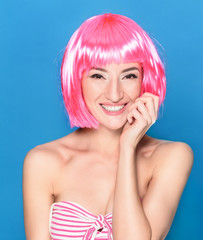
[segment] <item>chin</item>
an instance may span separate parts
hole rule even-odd
[[[123,121],[117,122],[114,121],[110,122],[110,121],[106,123],[103,122],[99,124],[103,125],[102,126],[107,128],[111,130],[118,130],[123,128],[126,122],[127,121]]]
[[[96,114],[91,114],[96,118],[99,123],[100,126],[103,127],[113,130],[118,130],[122,128],[123,128],[127,121],[127,114],[123,114],[122,116],[106,116],[104,117],[99,114],[98,115]]]

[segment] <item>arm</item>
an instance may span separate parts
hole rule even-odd
[[[116,184],[114,196],[113,215],[112,223],[113,239],[116,240],[136,240],[134,239],[143,240],[147,240],[151,239],[151,229],[150,224],[146,216],[142,206],[138,192],[137,180],[136,165],[136,161],[134,152],[135,150],[131,148],[121,148],[120,153],[118,166],[117,173]]]
[[[24,217],[24,221],[26,237],[27,240],[50,240],[49,229],[48,225],[49,223],[49,213],[52,202],[53,204],[52,189],[52,183],[51,179],[52,171],[50,166],[51,157],[47,150],[36,147],[29,151],[26,156],[24,160],[23,171],[23,197]]]
[[[137,239],[142,240],[151,240],[152,230],[150,224],[146,216],[139,198],[138,190],[136,162],[137,162],[135,154],[138,144],[146,132],[157,119],[157,115],[159,99],[158,96],[145,92],[141,97],[137,98],[133,104],[128,109],[127,121],[123,128],[120,138],[120,153],[117,174],[114,198],[113,216],[112,223],[112,229],[114,240],[118,240],[122,239],[131,240]]]
[[[140,141],[146,132],[156,121],[158,113],[159,97],[147,92],[145,92],[141,97],[137,98],[133,104],[128,109],[127,121],[122,131],[120,138],[121,147],[117,173],[114,201],[113,216],[112,223],[114,240],[162,240],[166,235],[171,225],[173,219],[183,190],[186,183],[193,164],[193,153],[191,148],[185,143],[176,143],[162,144],[162,146],[158,146],[153,155],[154,160],[157,164],[155,169],[146,194],[141,205],[138,192],[137,181],[136,157],[134,153]]]
[[[158,159],[156,167],[154,171],[153,177],[149,185],[148,190],[143,202],[143,206],[147,217],[150,223],[152,230],[152,240],[163,240],[166,236],[169,231],[177,209],[180,199],[190,174],[192,167],[194,159],[194,155],[192,150],[190,146],[185,143],[181,142],[176,142],[172,143],[166,144],[156,150],[153,157]]]
[[[193,163],[193,152],[189,145],[179,142],[173,142],[175,143],[164,144],[158,148],[153,155],[153,158],[157,159],[157,165],[155,169],[146,194],[143,200],[143,205],[140,201],[137,189],[136,166],[136,159],[133,158],[133,153],[131,150],[125,151],[120,155],[114,200],[113,219],[113,236],[115,240],[125,239],[126,240],[144,239],[161,240],[165,238],[169,230],[176,212],[180,198],[190,173]]]

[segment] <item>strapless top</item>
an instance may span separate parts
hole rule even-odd
[[[68,240],[72,239],[77,240],[113,240],[112,231],[112,212],[105,215],[100,214],[97,216],[91,213],[79,204],[69,201],[61,201],[52,204],[51,206],[49,220],[49,232],[51,236],[52,240]]]

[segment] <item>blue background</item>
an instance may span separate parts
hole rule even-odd
[[[153,37],[159,41],[163,47],[161,55],[166,61],[167,89],[166,98],[161,112],[161,116],[147,133],[152,136],[158,138],[186,142],[192,147],[195,159],[192,171],[183,194],[174,220],[166,240],[181,240],[202,239],[203,189],[202,172],[203,171],[202,120],[203,115],[202,104],[203,73],[202,68],[203,49],[202,45],[203,35],[203,1],[174,0],[166,1],[161,0],[147,1],[120,1],[116,0],[100,2],[96,1],[74,1],[62,0],[52,1],[0,0],[0,79],[1,83],[0,92],[0,132],[1,136],[0,151],[0,185],[1,192],[0,203],[1,208],[0,227],[1,239],[25,239],[23,212],[22,175],[24,157],[29,150],[37,145],[60,138],[76,129],[71,129],[65,111],[60,90],[60,65],[65,47],[74,31],[88,18],[92,16],[109,12],[125,15],[133,19]]]

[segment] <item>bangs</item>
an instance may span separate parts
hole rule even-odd
[[[129,27],[129,22],[128,25],[128,29],[125,25],[123,19],[116,20],[109,17],[103,21],[99,20],[98,23],[95,20],[94,24],[88,25],[84,32],[81,25],[80,45],[78,49],[78,53],[79,59],[83,66],[83,70],[88,70],[92,67],[99,67],[107,65],[113,63],[118,63],[139,62],[141,63],[146,61],[146,54],[144,54],[145,49],[144,44],[141,37],[139,33]],[[133,21],[133,25],[135,28],[135,24]]]

